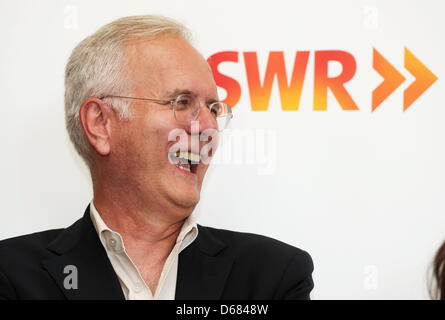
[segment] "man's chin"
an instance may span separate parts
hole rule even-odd
[[[200,187],[196,181],[178,179],[175,177],[177,179],[168,180],[164,180],[164,186],[167,191],[167,196],[172,204],[176,207],[181,211],[186,209],[192,211],[196,206],[200,200]]]
[[[192,191],[194,192],[184,193],[179,194],[177,193],[171,197],[171,199],[174,204],[178,209],[181,212],[188,211],[192,212],[198,203],[200,199],[200,193],[196,191]]]
[[[185,199],[181,199],[178,203],[182,208],[191,210],[192,212],[198,203],[200,199],[199,195],[197,196],[192,197],[188,197]]]

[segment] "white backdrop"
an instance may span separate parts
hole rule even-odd
[[[239,51],[239,62],[220,64],[220,71],[238,81],[242,87],[241,99],[234,109],[235,117],[230,129],[224,135],[219,160],[208,174],[197,213],[201,224],[268,235],[304,249],[312,255],[315,265],[313,299],[392,299],[427,299],[427,271],[435,251],[445,237],[445,111],[443,103],[445,64],[445,47],[443,43],[445,4],[441,1],[217,1],[97,1],[50,1],[0,0],[0,27],[1,159],[0,207],[1,213],[0,239],[51,228],[66,227],[80,217],[92,196],[88,172],[70,144],[64,126],[63,93],[63,73],[68,54],[78,42],[104,24],[123,16],[139,14],[161,14],[180,20],[192,30],[196,45],[206,57],[221,51]],[[251,111],[243,53],[251,50],[258,54],[260,72],[263,78],[269,51],[285,52],[287,71],[291,72],[295,51],[311,51],[299,111],[281,111],[279,87],[274,83],[268,112]],[[314,69],[314,53],[318,50],[342,50],[351,53],[357,62],[357,72],[346,87],[360,111],[343,111],[333,95],[328,95],[328,111],[313,111],[312,104]],[[415,79],[404,67],[404,47],[412,51],[439,79],[403,113],[403,92]],[[371,92],[383,80],[372,67],[372,48],[377,49],[407,80],[375,110],[371,113]],[[329,73],[332,77],[341,72],[340,64],[331,63]]]

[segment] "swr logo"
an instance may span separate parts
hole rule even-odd
[[[264,111],[268,110],[273,83],[276,78],[278,82],[282,111],[298,110],[310,53],[309,51],[296,51],[290,82],[287,77],[283,51],[271,51],[269,55],[263,81],[261,79],[256,52],[243,52],[246,75],[252,110],[257,111]],[[354,77],[356,70],[356,61],[353,55],[349,52],[337,50],[328,51],[315,51],[313,105],[313,110],[322,111],[327,111],[327,97],[328,89],[332,92],[343,110],[360,110],[344,85]],[[404,66],[416,79],[405,89],[403,99],[403,111],[407,110],[438,78],[410,51],[405,47],[404,56]],[[384,80],[372,91],[371,111],[373,111],[407,79],[395,68],[374,48],[373,53],[373,67]],[[208,60],[213,72],[217,85],[228,92],[225,101],[233,107],[239,102],[241,95],[241,86],[237,80],[222,73],[218,69],[219,64],[226,62],[233,62],[238,63],[239,51],[225,51],[213,54]],[[342,67],[341,73],[335,77],[328,77],[328,66],[330,61],[337,61]]]

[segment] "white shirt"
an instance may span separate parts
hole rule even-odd
[[[126,252],[124,243],[120,234],[110,229],[104,222],[91,200],[90,207],[90,214],[93,224],[106,251],[112,266],[119,279],[124,295],[127,300],[174,300],[175,298],[178,263],[179,253],[183,250],[195,240],[198,234],[197,224],[191,215],[185,221],[178,236],[174,247],[166,260],[162,270],[156,290],[153,295],[150,289],[144,281],[138,269]]]

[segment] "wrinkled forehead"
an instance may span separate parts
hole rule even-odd
[[[175,90],[187,90],[197,94],[206,98],[216,98],[216,87],[210,67],[204,57],[184,39],[178,36],[172,35],[167,35],[155,40],[137,39],[127,43],[124,49],[126,62],[125,68],[133,89],[139,93],[154,94],[158,95],[167,92],[171,92]]]

